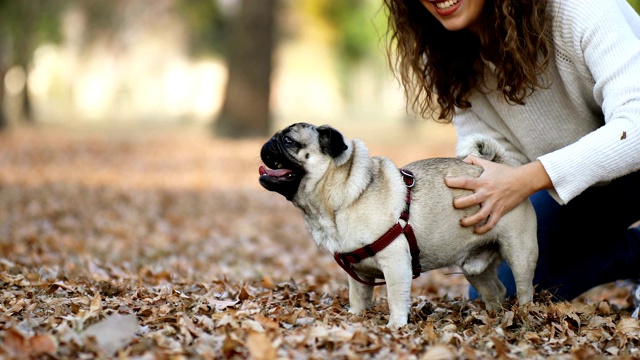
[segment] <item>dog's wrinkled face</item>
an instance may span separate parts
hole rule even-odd
[[[316,166],[326,159],[335,158],[342,154],[348,147],[345,143],[343,136],[336,130],[328,126],[316,126],[305,123],[296,123],[278,132],[268,141],[264,144],[261,150],[261,158],[265,165],[260,167],[259,171],[260,175],[259,182],[265,189],[279,193],[291,201],[297,192],[304,177],[309,173],[314,171]]]

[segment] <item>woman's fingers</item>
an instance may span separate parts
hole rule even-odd
[[[448,187],[461,189],[472,190],[474,189],[473,182],[476,179],[471,178],[457,177],[445,177],[445,183]]]
[[[491,230],[497,223],[501,216],[498,216],[490,215],[487,222],[480,226],[476,226],[473,231],[477,234],[483,234]]]
[[[474,228],[474,232],[477,234],[483,234],[491,230],[498,222],[501,218],[506,212],[504,207],[494,204],[485,224],[479,225]]]
[[[484,169],[486,165],[492,163],[491,161],[479,157],[473,156],[469,156],[462,160],[465,161],[463,162],[473,165],[477,165],[483,167]]]
[[[491,215],[491,209],[488,207],[482,207],[478,212],[470,216],[464,218],[460,220],[460,225],[464,227],[473,226],[474,226],[481,223]]]
[[[479,193],[473,193],[473,194],[456,199],[454,199],[453,204],[454,208],[458,209],[462,209],[473,206],[482,204],[482,203],[485,199],[482,193],[477,192]]]

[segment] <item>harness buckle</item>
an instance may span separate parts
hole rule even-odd
[[[400,169],[401,175],[403,176],[403,180],[407,188],[412,188],[415,184],[415,179],[413,174],[411,171],[404,169]]]

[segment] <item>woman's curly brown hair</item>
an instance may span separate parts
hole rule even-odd
[[[392,69],[403,85],[406,98],[413,109],[424,117],[434,110],[436,100],[440,110],[439,121],[450,122],[455,107],[464,108],[472,107],[467,98],[473,90],[488,91],[484,83],[486,67],[484,60],[492,62],[495,66],[496,86],[508,102],[522,105],[526,96],[530,95],[536,88],[545,87],[544,74],[551,54],[550,18],[545,0],[486,0],[482,15],[484,27],[482,38],[469,30],[449,31],[443,27],[439,21],[428,12],[419,0],[382,0],[389,12],[387,54]]]

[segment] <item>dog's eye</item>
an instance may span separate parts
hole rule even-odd
[[[286,136],[283,138],[283,142],[288,145],[289,145],[293,144],[293,140],[288,136]]]

